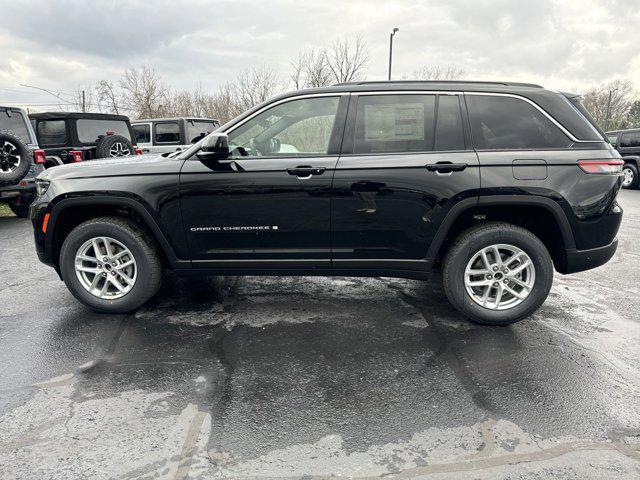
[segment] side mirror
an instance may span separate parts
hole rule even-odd
[[[228,136],[224,133],[213,133],[205,138],[200,149],[196,154],[199,159],[203,161],[215,161],[227,159],[230,155],[228,143]]]

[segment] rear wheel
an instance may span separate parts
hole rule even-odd
[[[637,189],[640,183],[640,179],[638,169],[635,164],[629,163],[625,163],[623,170],[623,180],[622,187],[628,189]]]
[[[152,297],[160,287],[162,274],[161,264],[157,248],[149,233],[130,220],[117,217],[102,217],[87,221],[74,229],[65,240],[60,255],[62,277],[72,294],[79,300],[94,310],[111,313],[123,313],[136,309]]]
[[[491,223],[472,228],[461,235],[447,254],[443,266],[443,282],[446,295],[453,306],[475,322],[488,325],[506,325],[514,323],[532,314],[540,307],[547,297],[553,281],[553,262],[544,244],[532,233],[520,227],[505,223]]]

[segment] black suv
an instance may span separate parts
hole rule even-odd
[[[623,172],[623,188],[636,189],[640,186],[640,129],[627,129],[629,130],[608,131],[606,134],[610,142],[620,153],[624,161]]]
[[[622,210],[615,200],[621,184],[622,160],[575,97],[528,84],[456,82],[364,82],[293,92],[270,100],[236,118],[185,151],[166,156],[143,156],[140,161],[107,160],[51,169],[38,177],[40,194],[31,212],[39,258],[56,269],[72,293],[91,308],[111,313],[134,310],[157,292],[164,268],[184,274],[259,275],[336,275],[389,276],[424,279],[436,264],[441,268],[445,292],[453,305],[471,319],[486,324],[509,324],[530,315],[543,303],[551,287],[554,272],[571,273],[603,265],[615,253]]]
[[[47,112],[47,113],[30,114],[30,118],[40,146],[46,151],[46,168],[59,165],[101,158],[129,156],[142,153],[135,146],[133,131],[128,116],[94,113]]]

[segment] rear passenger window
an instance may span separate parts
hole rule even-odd
[[[424,152],[436,150],[465,150],[460,104],[458,96],[435,95],[364,95],[358,98],[356,117],[356,126],[354,148],[355,154],[382,153]]]
[[[619,147],[640,147],[640,132],[632,132],[628,133],[623,133],[620,138],[620,143]]]
[[[180,137],[179,126],[177,122],[171,122],[169,123],[159,123],[155,124],[155,143],[179,143]]]
[[[473,137],[476,148],[485,150],[500,149],[510,150],[517,149],[546,149],[567,148],[572,142],[555,124],[540,111],[532,105],[521,99],[503,96],[479,95],[472,95],[466,97],[472,129]]]

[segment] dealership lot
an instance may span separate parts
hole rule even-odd
[[[640,463],[640,191],[623,191],[619,199],[625,211],[618,253],[605,267],[566,277],[557,274],[549,301],[532,318],[508,328],[480,327],[467,322],[447,304],[439,281],[423,282],[396,279],[251,277],[206,280],[167,279],[160,294],[147,306],[130,315],[98,315],[79,305],[51,270],[36,260],[29,221],[0,217],[0,459],[0,478],[190,478],[373,477],[391,473],[401,477],[458,478],[521,478],[535,473],[540,478],[639,478]]]

